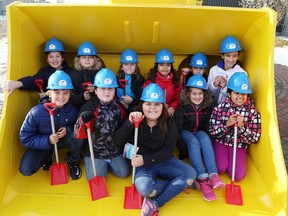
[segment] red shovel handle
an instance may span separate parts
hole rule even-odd
[[[40,91],[42,92],[43,90],[43,79],[35,79],[34,81],[37,86],[38,86]]]
[[[141,116],[143,117],[139,118],[141,119],[135,120],[134,116],[132,116],[132,122],[134,123],[135,127],[135,128],[139,128],[139,124],[140,124],[144,117],[144,115]]]
[[[124,79],[119,79],[119,83],[122,88],[125,88],[128,82],[128,80]]]
[[[82,86],[85,91],[89,91],[88,88],[88,86],[92,84],[91,82],[85,82],[81,84],[83,85]]]
[[[56,108],[56,103],[45,103],[44,106],[46,109],[47,110],[48,110],[50,115],[53,116],[54,115],[54,111]]]

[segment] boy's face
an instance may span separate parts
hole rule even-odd
[[[196,88],[190,88],[189,91],[189,98],[192,103],[196,105],[198,105],[202,103],[204,99],[204,90]]]
[[[192,73],[193,75],[198,74],[202,75],[203,77],[204,72],[205,74],[206,68],[192,67],[191,66]]]
[[[130,74],[130,75],[134,73],[136,69],[136,63],[123,63],[122,66],[122,70],[123,70],[125,74]]]
[[[71,90],[51,90],[49,94],[50,99],[52,103],[56,103],[57,108],[62,108],[69,100],[71,94]]]
[[[95,57],[93,56],[80,56],[79,59],[79,63],[83,68],[88,69],[92,69],[93,65],[94,67],[95,61]]]
[[[225,70],[229,70],[229,69],[233,68],[233,67],[236,63],[238,59],[239,55],[239,52],[228,52],[230,53],[225,53],[221,55],[221,56],[224,61],[224,66]]]
[[[170,63],[159,63],[158,66],[158,71],[161,75],[162,76],[166,78],[167,78],[171,71],[172,64]]]
[[[99,87],[95,88],[95,93],[101,101],[105,102],[109,102],[112,101],[115,95],[115,88],[102,88]]]
[[[47,61],[49,65],[57,70],[60,69],[62,69],[62,63],[64,60],[64,59],[61,54],[61,52],[49,52],[47,55]]]
[[[228,92],[228,95],[233,103],[239,106],[242,106],[247,101],[248,95],[249,94],[247,94],[240,93],[233,91],[229,94]]]

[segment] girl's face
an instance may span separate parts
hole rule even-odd
[[[123,70],[125,74],[130,74],[130,75],[134,73],[136,69],[136,63],[123,63],[122,66],[122,70]]]
[[[221,55],[221,56],[224,61],[224,66],[225,70],[228,70],[232,68],[236,63],[238,59],[239,55],[239,53],[237,52],[228,52],[230,53],[225,53]]]
[[[47,55],[47,61],[50,66],[57,70],[60,69],[62,69],[62,63],[64,60],[64,59],[61,54],[61,52],[49,52]]]
[[[203,75],[205,73],[206,69],[207,68],[203,68],[193,67],[191,68],[192,72],[193,75],[198,74]]]
[[[71,90],[51,90],[49,94],[50,99],[52,103],[56,103],[57,108],[62,108],[69,100],[71,94]]]
[[[233,91],[229,94],[228,92],[228,95],[233,103],[239,106],[242,106],[247,101],[248,95],[249,94],[238,93],[234,91]]]
[[[161,75],[162,76],[166,78],[167,78],[171,71],[172,64],[170,63],[159,63],[158,66],[158,71]]]
[[[95,61],[95,57],[93,56],[80,56],[79,59],[79,63],[83,68],[88,69],[92,69],[93,65],[94,67]]]
[[[148,122],[149,121],[157,121],[160,116],[162,113],[163,108],[163,104],[162,103],[154,102],[144,102],[142,105],[143,112]]]
[[[189,91],[189,98],[192,103],[196,105],[198,105],[202,103],[204,99],[204,90],[196,88],[190,88]]]
[[[109,102],[113,100],[115,95],[115,88],[102,88],[98,87],[95,89],[95,93],[101,101],[105,102]]]

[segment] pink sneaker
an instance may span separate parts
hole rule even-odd
[[[159,212],[157,211],[159,211],[153,201],[154,200],[148,197],[145,197],[142,205],[142,209],[140,215],[141,216],[159,216]]]
[[[225,184],[217,174],[212,174],[209,181],[210,182],[210,186],[215,189],[225,188],[223,187],[227,186]]]
[[[199,181],[201,192],[202,190],[202,196],[204,200],[208,201],[212,201],[216,199],[216,196],[209,184],[207,180],[206,179],[204,180]]]

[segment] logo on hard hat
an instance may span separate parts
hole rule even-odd
[[[88,54],[92,53],[91,52],[89,48],[85,48],[83,51],[84,53]]]
[[[133,60],[133,57],[132,56],[128,56],[127,55],[126,60],[129,61]]]
[[[158,99],[159,95],[158,97],[158,93],[154,92],[152,92],[151,95],[151,99]]]
[[[50,44],[49,47],[50,50],[55,50],[56,48],[54,44]]]
[[[233,43],[229,45],[229,49],[235,49],[236,48],[236,44]]]
[[[59,86],[63,86],[63,87],[67,86],[67,82],[64,80],[60,80],[59,82]]]
[[[202,87],[203,86],[203,82],[202,81],[198,81],[196,84],[197,86],[201,86]]]
[[[112,84],[112,79],[108,78],[105,78],[104,80],[104,84],[109,84],[107,85]]]
[[[199,60],[195,63],[198,65],[203,65],[203,61],[201,60]]]
[[[169,56],[167,55],[166,54],[163,58],[163,60],[170,60]]]
[[[243,84],[241,87],[241,90],[248,90],[248,85],[247,84]]]

